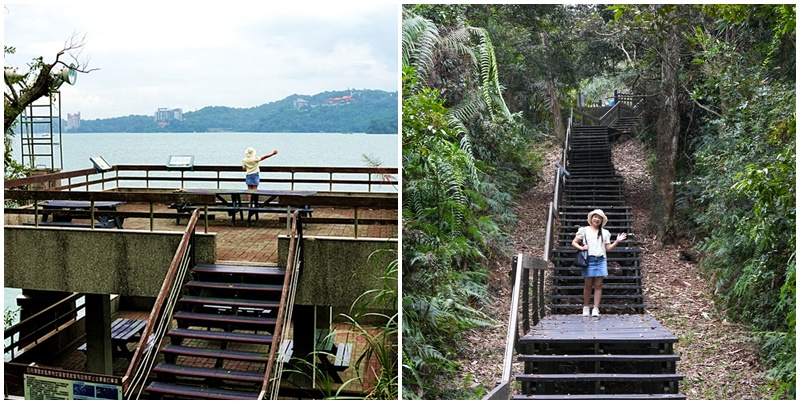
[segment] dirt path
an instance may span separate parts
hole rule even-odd
[[[634,232],[643,252],[643,268],[647,313],[655,318],[680,340],[674,347],[681,358],[677,366],[677,372],[685,376],[679,390],[690,399],[770,399],[775,388],[763,374],[765,369],[758,359],[756,347],[748,339],[745,327],[724,320],[724,310],[715,306],[712,299],[713,289],[702,275],[699,264],[689,258],[697,256],[685,241],[662,247],[647,230],[647,221],[652,197],[651,178],[646,169],[645,147],[633,138],[613,143],[613,161],[618,173],[624,177],[626,203],[632,207],[635,221]],[[508,280],[511,256],[506,262],[497,261],[489,273],[490,303],[485,308],[501,324],[491,329],[473,331],[464,336],[466,344],[459,359],[466,388],[474,389],[482,385],[488,392],[501,378],[511,290]],[[523,253],[540,258],[543,253],[547,211],[547,205],[552,199],[555,162],[560,160],[560,146],[551,146],[546,154],[545,181],[523,195],[516,210],[520,221],[511,236],[514,244],[514,254]]]

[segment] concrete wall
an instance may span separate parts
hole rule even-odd
[[[318,306],[328,306],[341,309],[335,311],[346,311],[364,292],[384,288],[383,281],[380,277],[384,275],[389,264],[398,258],[397,252],[398,244],[397,239],[354,238],[332,237],[308,237],[304,237],[303,261],[303,271],[299,279],[295,303],[299,305]],[[287,258],[289,239],[284,236],[279,238],[279,266],[285,267]],[[397,278],[390,287],[397,291]],[[373,253],[382,250],[388,250],[392,253],[383,252]],[[383,309],[386,307],[369,307],[376,309]]]
[[[37,228],[30,226],[4,226],[4,286],[14,288],[104,294],[117,294],[123,296],[153,297],[157,295],[183,233],[137,231]],[[296,305],[333,307],[345,312],[365,291],[382,289],[384,285],[381,278],[392,261],[397,259],[398,241],[393,239],[326,237],[305,237],[303,254],[304,269],[299,280]],[[215,263],[216,235],[197,233],[197,263]],[[279,266],[284,267],[288,250],[288,238],[279,237]],[[396,278],[390,287],[397,291]],[[369,307],[380,310],[386,307]]]
[[[4,231],[4,286],[15,288],[151,297],[157,296],[183,234],[178,232],[119,231],[113,230],[92,231],[87,229],[71,229],[37,228],[30,226],[5,226]],[[213,263],[216,258],[216,235],[197,233],[197,244],[196,259],[198,263]]]

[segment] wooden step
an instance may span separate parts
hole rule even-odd
[[[683,375],[677,374],[622,374],[578,373],[576,374],[517,374],[516,379],[518,381],[549,382],[579,381],[590,382],[617,381],[641,382],[644,381],[648,382],[657,381],[678,381],[683,380]]]
[[[269,358],[267,352],[259,352],[239,351],[227,349],[217,349],[190,347],[177,345],[167,345],[161,349],[161,352],[167,356],[184,356],[210,358],[228,360],[232,360],[252,362],[267,363]]]
[[[637,308],[645,308],[648,304],[626,304],[622,305],[612,304],[601,304],[600,308],[601,310],[601,315],[604,314],[604,309],[614,309]],[[582,304],[547,304],[547,307],[554,309],[566,309],[575,310],[579,315],[582,308]]]
[[[643,251],[640,248],[633,247],[620,246],[619,245],[611,251],[607,251],[608,258],[612,258],[611,256],[615,255],[624,254],[639,254]],[[555,254],[570,254],[575,255],[577,249],[571,248],[569,249],[556,249],[552,251]],[[620,243],[626,242],[625,240]]]
[[[519,394],[512,397],[515,400],[686,400],[685,394],[595,394],[597,395],[585,394],[549,395],[545,394],[525,395]]]
[[[200,273],[221,274],[252,275],[277,276],[285,276],[285,270],[277,267],[259,266],[218,265],[217,264],[200,264],[191,269],[194,272]]]
[[[622,204],[624,201],[621,199],[603,199],[599,198],[595,199],[584,199],[586,198],[572,199],[565,198],[562,200],[566,203],[570,203],[593,204],[604,204],[608,203],[617,204]]]
[[[158,373],[179,376],[227,380],[242,382],[262,383],[264,378],[264,372],[247,372],[216,368],[210,368],[186,366],[164,363],[160,363],[152,370]]]
[[[624,261],[641,261],[642,258],[639,256],[617,257],[610,256],[606,258],[607,263],[613,262]],[[573,256],[564,255],[566,256],[559,256],[551,254],[550,261],[556,264],[556,262],[572,261],[575,257],[576,251],[574,251],[570,254]]]
[[[227,330],[261,330],[272,331],[277,323],[276,319],[271,317],[258,317],[250,316],[201,313],[197,313],[178,311],[173,316],[180,326],[185,329],[184,324],[200,325],[219,328]]]
[[[182,328],[178,328],[169,331],[166,335],[173,339],[173,344],[178,339],[183,339],[188,338],[206,340],[225,341],[243,343],[266,344],[271,344],[274,336],[267,334],[256,334],[236,332],[213,331]]]
[[[623,276],[609,275],[604,278],[604,286],[608,282],[610,283],[614,281],[640,281],[642,278],[642,276]],[[579,276],[550,276],[549,279],[556,281],[578,281],[583,282],[584,277],[577,275]]]
[[[200,288],[233,291],[246,291],[269,292],[281,292],[284,286],[280,285],[256,284],[246,283],[216,282],[198,281],[190,281],[185,284],[186,287],[193,288]]]
[[[639,290],[643,289],[643,285],[632,285],[606,284],[604,281],[603,287],[604,291],[609,289],[618,290]],[[578,286],[560,285],[549,286],[551,290],[577,290],[582,291],[584,287],[583,285]]]
[[[665,355],[661,354],[651,355],[605,354],[590,354],[586,355],[518,355],[517,360],[524,362],[675,362],[680,360],[680,356],[673,354]]]
[[[280,306],[280,301],[267,301],[251,299],[224,298],[220,297],[215,297],[195,296],[185,295],[178,301],[182,303],[203,305],[224,306],[228,306],[232,308],[247,308],[270,309],[276,309]]]
[[[151,382],[146,388],[147,392],[166,395],[190,397],[203,399],[246,400],[257,400],[260,392],[246,392],[213,388],[177,385],[160,382]]]
[[[642,299],[645,297],[642,295],[623,295],[608,293],[605,292],[606,288],[604,284],[604,292],[601,298],[605,299],[609,299],[613,300],[618,299]],[[576,294],[572,295],[546,295],[545,298],[554,300],[583,298],[583,294]]]

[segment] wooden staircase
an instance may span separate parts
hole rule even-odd
[[[608,218],[605,228],[611,232],[613,241],[617,234],[624,232],[630,237],[607,255],[609,274],[603,281],[603,303],[600,309],[605,313],[643,313],[645,309],[641,273],[641,250],[633,246],[635,238],[631,208],[623,205],[623,180],[616,173],[611,161],[611,148],[608,138],[609,129],[604,126],[572,126],[571,140],[567,153],[569,163],[567,169],[571,175],[566,178],[561,203],[558,214],[559,224],[556,230],[556,238],[551,256],[553,264],[548,306],[553,314],[580,314],[583,303],[583,288],[584,282],[579,269],[570,266],[577,251],[570,245],[580,227],[588,225],[587,213],[597,208],[602,209]]]
[[[676,362],[681,358],[672,351],[677,338],[645,312],[641,270],[641,251],[636,245],[631,207],[624,205],[622,178],[617,175],[611,161],[610,141],[616,132],[605,126],[570,126],[566,168],[570,175],[565,178],[557,212],[558,223],[553,231],[553,243],[550,256],[552,264],[546,303],[551,314],[546,316],[517,342],[518,361],[523,363],[524,372],[515,377],[522,390],[513,399],[578,399],[685,399],[678,389],[683,376],[676,373]],[[598,208],[602,209],[609,220],[605,228],[611,232],[613,241],[620,232],[628,232],[628,239],[607,255],[609,276],[604,279],[600,318],[581,316],[584,282],[579,269],[570,266],[577,251],[570,245],[579,227],[588,225],[587,213]]]
[[[184,292],[178,303],[178,310],[172,315],[177,327],[166,333],[171,343],[159,349],[164,359],[153,368],[155,378],[145,389],[149,398],[182,399],[258,399],[274,340],[273,335],[278,321],[277,314],[284,288],[285,269],[272,267],[220,265],[199,265],[191,269],[193,279],[185,283]]]

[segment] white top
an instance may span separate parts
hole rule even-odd
[[[606,244],[610,242],[610,233],[607,229],[602,229],[602,238],[598,239],[597,231],[591,226],[580,227],[576,234],[576,237],[581,239],[583,244],[587,244],[589,246],[588,255],[593,256],[601,256],[606,257]]]
[[[261,160],[257,155],[252,158],[244,158],[242,161],[242,165],[246,170],[246,175],[248,175],[259,172],[259,164]]]

